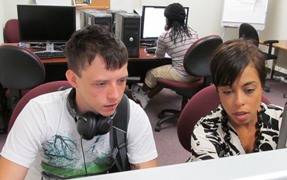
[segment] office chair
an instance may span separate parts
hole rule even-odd
[[[38,57],[28,50],[18,46],[8,45],[2,45],[0,48],[0,83],[2,86],[5,93],[5,101],[6,111],[13,111],[15,106],[23,95],[30,89],[35,87],[43,83],[45,78],[45,68],[43,64]]]
[[[63,80],[61,81],[53,81],[42,84],[32,89],[23,96],[15,107],[10,118],[7,131],[8,132],[10,131],[13,125],[19,114],[27,103],[32,99],[40,95],[52,92],[63,89],[67,88],[72,87],[68,81]]]
[[[19,27],[18,20],[16,19],[11,19],[7,21],[4,27],[3,34],[4,39],[4,43],[18,43],[20,42]]]
[[[209,63],[211,56],[214,51],[223,41],[218,35],[211,35],[202,38],[193,43],[187,51],[184,58],[184,67],[187,73],[191,75],[196,77],[200,77],[200,80],[193,82],[179,82],[165,79],[161,78],[157,78],[157,82],[159,86],[173,90],[178,94],[182,96],[181,110],[169,109],[165,109],[161,111],[157,116],[161,119],[157,123],[156,128],[155,126],[155,131],[159,132],[161,129],[161,124],[168,121],[178,118],[182,109],[183,109],[189,99],[196,93],[201,89],[210,83],[210,79],[209,78],[210,74],[209,67]],[[173,114],[170,116],[165,116],[168,114]]]
[[[216,87],[213,85],[211,85],[204,88],[194,95],[188,102],[182,111],[178,119],[177,128],[177,130],[178,138],[183,148],[188,151],[191,152],[191,136],[195,125],[200,118],[203,117],[213,110],[215,110],[219,104],[220,100],[218,95],[216,91]],[[262,96],[262,102],[267,103],[265,104],[270,104],[269,100],[264,96]]]
[[[255,28],[251,25],[247,23],[242,23],[239,27],[239,38],[244,39],[252,40],[255,45],[258,46],[259,46],[259,36]],[[280,41],[276,40],[267,40],[263,42],[263,43],[268,46],[268,52],[263,52],[265,55],[265,60],[273,60],[270,76],[271,79],[273,79],[274,72],[274,68],[275,64],[274,62],[277,57],[276,55],[272,54],[273,46],[274,43],[278,43]],[[266,85],[264,88],[265,91],[268,92],[270,91],[270,87]]]

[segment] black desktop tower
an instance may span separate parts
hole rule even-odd
[[[115,22],[116,24],[115,18],[115,14],[118,13],[126,13],[126,11],[122,10],[110,10],[112,9],[106,11],[112,15],[113,27],[112,25],[112,30],[115,34]]]
[[[116,13],[115,16],[115,30],[116,34],[124,43],[127,48],[129,57],[139,57],[140,33],[140,16],[134,13],[126,13],[122,12],[120,13]]]

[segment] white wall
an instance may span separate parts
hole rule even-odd
[[[217,34],[222,35],[225,29],[221,27],[221,17],[223,4],[223,0],[180,0],[176,1],[168,0],[156,0],[158,1],[150,0],[111,0],[111,9],[121,9],[130,12],[134,9],[140,9],[142,5],[167,5],[174,2],[180,2],[183,6],[187,6],[190,8],[189,19],[188,25],[193,28],[199,33],[199,36],[203,36],[211,34]],[[287,0],[269,0],[268,10],[265,29],[264,31],[260,32],[260,39],[287,39],[287,22],[286,24],[287,13],[286,9],[287,5]],[[11,1],[0,1],[0,20],[1,32],[3,29],[4,25],[7,20],[13,18],[17,18],[16,5],[19,4],[27,4],[32,3],[32,0],[15,0]],[[237,38],[238,33],[238,29],[227,29],[225,35],[225,39]],[[3,38],[1,35],[0,42],[3,42]]]
[[[111,7],[110,8],[114,10],[124,10],[128,12],[133,12],[133,9],[137,9],[141,8],[142,4],[142,0],[110,0]]]
[[[223,5],[224,0],[180,0],[176,1],[168,0],[111,0],[111,9],[118,10],[118,9],[125,10],[131,13],[133,9],[140,9],[144,5],[167,5],[174,2],[180,2],[183,6],[187,6],[190,8],[189,17],[189,26],[196,30],[200,37],[207,35],[214,34],[223,35],[225,29],[221,25],[221,20]],[[287,25],[286,21],[287,17],[287,13],[286,9],[287,5],[287,0],[269,0],[267,17],[266,21],[265,28],[260,34],[260,39],[287,39]],[[9,19],[13,18],[17,18],[16,5],[19,4],[27,4],[32,3],[32,0],[18,0],[6,1],[2,0],[0,3],[0,33],[3,34],[3,29],[5,22]],[[238,29],[234,28],[228,28],[225,32],[224,40],[232,39],[238,37]],[[278,61],[280,65],[283,65],[287,70],[287,60],[286,56],[281,56]],[[3,43],[3,37],[1,34],[0,39],[0,43]]]
[[[31,0],[15,0],[9,1],[1,0],[0,3],[1,10],[0,13],[0,43],[2,43],[4,42],[3,37],[3,29],[5,24],[7,20],[15,18],[17,18],[17,4],[27,4],[31,3]]]

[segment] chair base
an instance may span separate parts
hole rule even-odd
[[[130,89],[133,84],[140,83],[141,81],[140,77],[132,76],[134,77],[127,77],[127,83],[126,83],[129,88]]]
[[[161,111],[158,115],[158,116],[160,119],[157,123],[156,128],[155,126],[155,131],[158,132],[162,131],[161,130],[161,125],[162,123],[170,121],[178,118],[180,114],[181,111],[173,109],[165,109]],[[172,115],[166,117],[167,113],[168,114],[171,113]]]
[[[271,87],[266,85],[265,84],[264,88],[263,88],[265,92],[270,92]]]

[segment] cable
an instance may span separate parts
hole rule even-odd
[[[84,165],[86,176],[88,176],[87,167],[86,166],[85,155],[82,142],[83,138],[81,138],[81,147],[83,156],[84,164]]]

